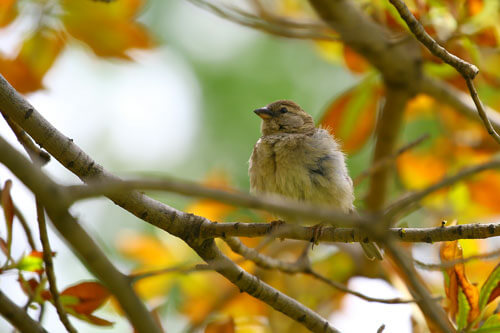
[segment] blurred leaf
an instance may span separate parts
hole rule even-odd
[[[134,20],[137,13],[142,6],[144,2],[143,0],[125,0],[106,2],[82,0],[63,0],[61,1],[64,12],[62,19],[67,31],[74,37],[89,45],[94,52],[99,56],[106,57],[115,57],[129,59],[126,51],[136,48],[150,48],[153,44],[146,28]]]
[[[480,329],[469,331],[472,333],[495,333],[500,332],[500,314],[496,313],[488,317],[483,324]]]
[[[208,324],[206,328],[205,329],[205,333],[234,333],[235,331],[235,325],[233,317],[229,316],[228,318],[214,321]]]
[[[479,305],[479,292],[477,287],[471,283],[469,281],[465,273],[465,267],[463,263],[460,263],[446,269],[445,284],[445,290],[449,302],[448,311],[453,318],[459,310],[459,315],[463,315],[464,307],[460,308],[459,291],[462,290],[466,298],[470,311],[468,311],[467,322],[470,323],[474,321],[478,316],[480,312]],[[463,259],[462,249],[456,240],[452,242],[443,242],[440,248],[440,257],[443,262],[459,259]]]
[[[4,239],[0,237],[0,250],[5,254],[3,255],[8,256],[9,253],[7,243]]]
[[[380,88],[378,82],[371,77],[354,88],[346,92],[342,95],[334,100],[332,104],[328,106],[319,123],[323,127],[332,130],[336,138],[342,142],[343,149],[348,153],[352,153],[360,149],[367,141],[374,129],[378,102],[381,95]]]
[[[371,65],[360,55],[350,48],[348,46],[344,45],[343,52],[343,57],[346,65],[348,69],[350,69],[353,73],[360,74],[364,73],[365,72],[371,68]]]
[[[42,81],[44,76],[53,64],[64,46],[64,42],[59,31],[44,27],[38,30],[28,38],[24,40],[20,51],[16,58],[12,59],[7,59],[0,57],[0,71],[9,82],[20,92],[24,93],[34,91],[43,88]]]
[[[39,251],[34,251],[28,255],[23,257],[16,265],[16,268],[23,271],[40,272],[44,271],[43,270],[43,261],[38,252]]]
[[[493,301],[494,299],[500,295],[500,264],[498,264],[491,273],[483,285],[480,292],[479,301],[479,309],[482,310],[484,309],[486,305]]]
[[[6,26],[12,22],[16,17],[18,13],[16,4],[17,0],[0,0],[0,28]]]
[[[440,180],[445,174],[448,167],[442,159],[435,155],[431,154],[423,154],[411,151],[408,151],[399,156],[397,161],[397,165],[400,177],[407,188],[412,189],[422,189]]]
[[[104,303],[110,296],[109,292],[100,282],[89,281],[91,282],[82,282],[67,288],[60,293],[62,302],[64,306],[70,308],[78,314],[88,315],[104,304]]]
[[[207,199],[200,199],[187,206],[184,210],[189,213],[202,216],[211,221],[222,221],[231,213],[236,210],[236,207],[215,200]],[[205,178],[202,185],[218,189],[227,190],[231,191],[230,182],[226,173],[222,171],[211,171]]]
[[[463,292],[462,288],[459,287],[458,292],[458,312],[456,320],[458,330],[460,331],[461,330],[467,326],[467,319],[471,308],[464,293]]]

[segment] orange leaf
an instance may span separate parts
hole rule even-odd
[[[205,333],[234,333],[235,331],[235,325],[234,320],[232,316],[230,316],[226,319],[222,320],[217,320],[213,322],[209,323],[205,329]]]
[[[370,64],[361,56],[353,50],[347,46],[344,45],[343,51],[343,55],[346,66],[354,73],[360,74],[365,72],[370,68]]]
[[[117,57],[127,59],[129,58],[125,51],[136,48],[150,48],[153,44],[147,30],[140,24],[133,20],[144,1],[140,0],[124,0],[108,2],[98,1],[76,0],[63,0],[62,4],[65,13],[63,17],[63,21],[68,31],[71,35],[87,44],[98,56],[107,57]]]
[[[236,207],[210,199],[202,199],[194,202],[185,208],[186,212],[202,216],[212,221],[222,221],[225,217],[236,209]],[[209,187],[230,191],[231,190],[229,178],[223,171],[213,171],[207,175],[203,182],[203,184]]]
[[[467,182],[468,189],[470,190],[471,198],[473,201],[479,204],[488,209],[489,212],[494,213],[500,213],[500,208],[498,194],[500,191],[500,173],[493,171],[485,171],[485,172],[472,179]]]
[[[11,23],[14,20],[18,13],[16,4],[16,0],[0,0],[0,27],[4,27]]]
[[[45,74],[50,68],[64,46],[64,42],[59,32],[48,28],[43,28],[38,30],[23,42],[22,48],[15,59],[10,59],[0,58],[0,71],[9,82],[20,92],[24,93],[38,90],[43,88],[42,81]]]
[[[365,82],[353,89],[348,91],[338,98],[333,101],[328,107],[320,121],[321,126],[332,130],[335,135],[342,143],[343,150],[349,153],[355,152],[364,145],[374,129],[378,100],[381,94],[378,86],[370,82]]]
[[[448,311],[453,318],[458,310],[458,286],[461,287],[467,299],[470,309],[467,321],[470,323],[474,321],[478,316],[480,312],[479,309],[479,289],[469,281],[465,273],[465,266],[462,262],[446,269],[449,279],[448,287],[445,285],[446,294],[450,302]],[[459,259],[463,259],[462,249],[456,240],[452,242],[445,242],[441,245],[440,252],[440,257],[443,262]]]
[[[483,10],[484,4],[483,0],[466,0],[467,11],[468,11],[469,16],[473,16],[478,14],[479,13]]]
[[[101,284],[98,282],[83,282],[76,285],[66,288],[62,293],[61,291],[61,296],[70,296],[74,297],[79,301],[75,304],[68,304],[64,306],[70,308],[79,314],[89,315],[98,308],[107,300],[110,295],[109,291]]]

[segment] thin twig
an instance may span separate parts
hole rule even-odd
[[[177,273],[188,274],[193,272],[212,271],[215,269],[209,265],[204,264],[200,264],[193,267],[187,267],[183,264],[184,265],[173,266],[145,272],[130,274],[129,277],[132,283],[135,283],[140,280],[154,276],[171,273]]]
[[[13,121],[4,113],[0,112],[18,140],[32,159],[33,160],[35,159],[38,164],[44,165],[50,161],[50,155],[45,151],[34,144],[34,143],[28,135],[18,124]]]
[[[371,175],[379,170],[384,167],[394,162],[400,155],[409,150],[412,149],[420,144],[424,141],[429,138],[429,134],[425,134],[399,148],[395,153],[377,161],[353,179],[353,184],[355,186],[362,182],[366,177]]]
[[[424,262],[414,259],[416,265],[423,269],[430,270],[442,270],[451,267],[455,265],[465,263],[474,260],[490,260],[496,258],[500,256],[500,249],[491,252],[474,255],[464,258],[447,261],[441,263],[435,264],[424,263]]]
[[[386,208],[385,217],[392,218],[399,212],[413,203],[422,199],[426,196],[436,191],[454,184],[459,181],[485,170],[500,168],[500,159],[494,159],[484,163],[464,169],[453,176],[447,177],[436,183],[418,192],[409,195],[393,203]]]
[[[479,98],[478,94],[472,81],[473,80],[469,78],[465,78],[467,86],[476,107],[479,115],[483,122],[489,134],[499,143],[500,143],[500,135],[496,132],[491,123],[487,115],[482,103]]]
[[[290,19],[278,17],[272,15],[258,16],[235,7],[212,3],[205,0],[188,0],[193,4],[209,11],[220,17],[244,26],[263,31],[277,36],[289,38],[336,41],[338,40],[334,33],[328,31],[328,27],[318,23],[298,22]]]
[[[409,29],[420,42],[433,54],[452,66],[465,78],[473,79],[479,72],[477,67],[463,60],[447,51],[444,47],[441,46],[428,34],[420,23],[410,11],[402,0],[389,0],[399,13],[401,17],[407,24]]]
[[[388,0],[392,3],[417,39],[429,49],[433,54],[452,66],[462,75],[465,80],[471,96],[476,106],[477,111],[485,126],[489,134],[500,144],[500,136],[493,127],[489,119],[479,98],[476,90],[472,81],[480,71],[475,65],[469,63],[447,51],[444,47],[441,46],[428,34],[420,23],[409,10],[403,0]]]
[[[416,300],[405,300],[400,298],[384,299],[371,297],[350,289],[341,283],[330,279],[313,270],[307,257],[302,256],[295,263],[286,262],[264,255],[255,250],[246,246],[238,239],[234,237],[223,239],[235,253],[239,254],[248,260],[252,261],[260,267],[266,269],[275,269],[288,274],[293,274],[300,273],[309,275],[329,285],[334,288],[346,293],[350,294],[370,302],[377,302],[387,304],[399,304],[414,303]],[[307,248],[309,248],[309,244],[306,244]]]
[[[44,209],[40,201],[36,199],[37,218],[39,227],[40,239],[43,250],[43,260],[45,264],[45,270],[48,280],[53,303],[57,311],[59,318],[68,332],[72,333],[76,333],[77,331],[70,322],[67,314],[62,305],[60,298],[59,291],[58,291],[52,258],[52,252],[48,236]]]

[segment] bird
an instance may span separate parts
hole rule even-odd
[[[344,155],[338,142],[328,130],[320,127],[316,127],[313,118],[296,103],[289,100],[278,100],[255,110],[254,113],[262,119],[261,128],[262,135],[255,144],[249,162],[250,193],[257,195],[277,195],[298,201],[327,206],[348,214],[355,214],[353,182],[348,173]],[[367,257],[371,260],[383,258],[379,248],[375,243],[363,243],[361,245]],[[313,244],[317,241],[313,239]]]

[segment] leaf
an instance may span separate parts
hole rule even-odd
[[[61,36],[60,32],[53,29],[44,27],[38,30],[24,41],[20,51],[16,58],[10,59],[0,58],[0,71],[4,76],[18,91],[23,93],[35,91],[43,88],[42,81],[44,76],[51,67],[59,55],[64,45],[64,41]]]
[[[483,324],[479,329],[470,331],[472,333],[495,333],[500,332],[500,314],[496,313],[488,317]]]
[[[136,48],[150,48],[153,44],[147,30],[139,23],[134,21],[134,18],[144,2],[143,0],[124,0],[108,2],[81,0],[63,0],[61,1],[64,12],[62,19],[67,31],[74,37],[84,42],[94,51],[96,55],[104,57],[116,57],[129,59],[126,51]]]
[[[465,267],[463,263],[460,263],[446,269],[448,283],[445,283],[445,289],[447,297],[449,301],[449,306],[448,311],[453,318],[458,310],[460,313],[459,296],[459,291],[462,290],[464,294],[471,311],[468,311],[467,322],[470,323],[474,321],[479,315],[480,311],[479,306],[479,292],[477,287],[471,283],[469,281],[465,273]],[[463,258],[462,250],[457,241],[445,242],[441,245],[440,252],[440,257],[443,263],[444,262]]]
[[[61,297],[64,306],[71,309],[76,313],[82,315],[89,315],[98,308],[103,305],[106,300],[110,297],[110,293],[101,283],[92,281],[90,282],[82,282],[76,285],[67,288],[59,294],[62,296],[72,296],[70,297]]]
[[[41,257],[36,253],[34,253],[39,251],[35,251],[24,257],[16,264],[16,268],[23,271],[40,272],[44,271],[43,270],[43,261]]]
[[[18,12],[16,4],[16,0],[0,0],[0,27],[4,27],[11,23],[16,17],[18,13]]]
[[[458,295],[458,312],[456,320],[458,330],[460,331],[461,330],[467,326],[467,319],[471,308],[463,291],[459,286]]]
[[[500,295],[500,263],[492,271],[483,285],[480,292],[479,301],[479,310],[483,310],[486,306],[488,304]]]
[[[381,94],[378,82],[372,79],[368,79],[363,82],[334,100],[327,108],[320,121],[321,126],[332,130],[336,138],[341,141],[343,150],[348,153],[352,153],[360,149],[366,142],[373,131],[375,124],[376,113],[379,99]]]
[[[353,73],[360,74],[364,73],[365,72],[371,68],[370,64],[360,55],[350,48],[348,46],[344,45],[343,51],[343,55],[344,61],[348,69],[350,69]]]
[[[205,333],[234,333],[235,331],[235,324],[234,320],[232,316],[229,316],[227,319],[217,320],[213,322],[209,323],[205,329]]]

